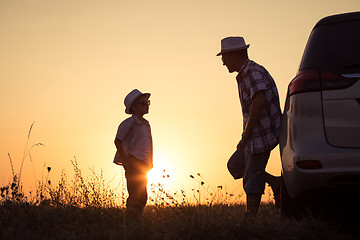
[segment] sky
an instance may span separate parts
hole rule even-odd
[[[262,0],[255,1],[231,0],[222,1],[206,0],[162,0],[134,1],[112,0],[0,0],[0,185],[11,181],[10,153],[15,172],[19,172],[27,140],[27,149],[40,142],[44,145],[31,148],[31,158],[25,157],[21,181],[30,188],[34,188],[37,181],[44,177],[46,167],[51,167],[51,179],[58,179],[63,168],[70,177],[72,169],[71,161],[75,159],[85,175],[93,168],[98,172],[102,169],[105,177],[114,182],[119,181],[122,168],[111,163],[116,150],[113,143],[118,125],[129,116],[125,112],[123,101],[128,92],[136,88],[143,92],[152,93],[150,111],[145,117],[151,124],[154,146],[154,172],[160,172],[164,168],[170,177],[167,183],[170,189],[178,190],[197,185],[189,176],[199,173],[213,186],[226,186],[230,192],[242,190],[241,181],[233,180],[225,165],[234,151],[242,133],[242,117],[236,81],[236,73],[230,74],[216,55],[220,50],[220,39],[230,36],[243,36],[249,47],[249,57],[266,68],[274,78],[279,92],[280,104],[283,109],[288,84],[296,74],[307,39],[315,23],[325,16],[360,10],[360,0],[329,1],[325,0],[312,1]],[[281,172],[279,151],[276,147],[272,152],[266,171],[279,176]],[[29,128],[34,121],[29,140]],[[155,181],[156,177],[152,176],[148,181]]]

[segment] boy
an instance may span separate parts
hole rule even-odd
[[[141,216],[147,201],[147,191],[146,187],[147,183],[147,172],[153,168],[153,151],[151,131],[149,123],[143,116],[149,112],[150,99],[149,101],[150,93],[141,93],[139,90],[135,89],[125,97],[124,103],[126,108],[124,113],[132,114],[132,116],[123,121],[119,126],[114,143],[115,143],[117,150],[114,160],[114,163],[123,166],[125,170],[125,175],[127,182],[128,197],[126,207],[127,217],[132,220]]]

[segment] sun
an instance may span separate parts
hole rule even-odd
[[[162,184],[167,179],[165,178],[169,178],[169,174],[166,173],[166,170],[158,167],[154,167],[152,170],[151,169],[147,175],[148,179],[148,183],[151,184],[158,184],[158,183]]]
[[[152,170],[151,169],[147,175],[148,179],[148,185],[152,184],[156,184],[156,185],[160,183],[161,184],[165,183],[171,176],[171,165],[169,161],[165,161],[168,159],[159,154],[154,156],[154,166]]]

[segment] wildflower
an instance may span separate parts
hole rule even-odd
[[[47,167],[47,171],[50,172],[51,171],[51,167]]]
[[[192,178],[194,178],[194,176],[192,175],[189,176]]]
[[[220,186],[217,186],[217,188],[222,189],[224,187]]]
[[[201,181],[201,185],[204,185],[204,183],[205,182]]]

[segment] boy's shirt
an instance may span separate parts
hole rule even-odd
[[[153,148],[151,130],[149,122],[146,119],[144,123],[138,119],[139,118],[133,115],[126,119],[119,125],[116,137],[118,139],[122,142],[123,149],[126,156],[134,155],[134,157],[147,163],[153,163]],[[114,163],[121,165],[123,161],[117,151],[114,159]]]

